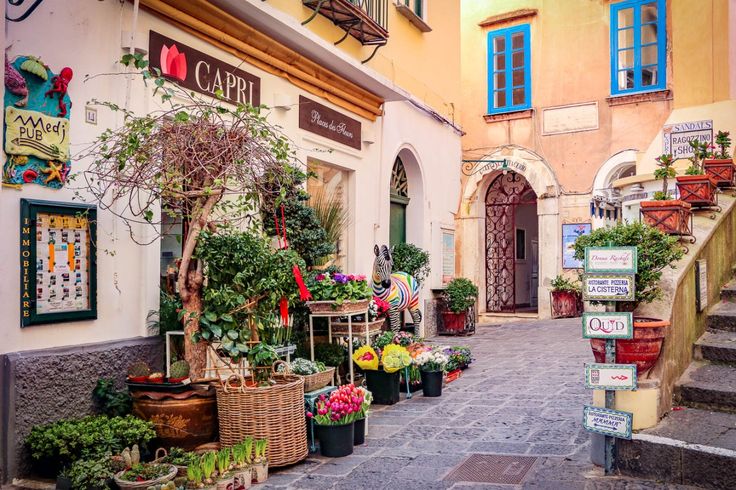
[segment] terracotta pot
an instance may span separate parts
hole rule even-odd
[[[193,450],[199,445],[211,442],[217,439],[217,408],[215,391],[210,389],[205,391],[193,390],[181,393],[177,393],[142,391],[131,393],[133,400],[132,413],[141,419],[151,421],[157,434],[158,446],[165,447],[180,447],[186,450]]]
[[[691,207],[689,203],[679,200],[657,200],[655,201],[642,201],[640,211],[644,222],[648,225],[654,227],[667,234],[676,235],[691,235],[691,220],[692,216]]]
[[[466,312],[457,313],[450,311],[443,311],[442,315],[444,326],[444,330],[447,332],[461,332],[465,329]]]
[[[127,380],[130,382],[135,383],[146,383],[148,380],[148,376],[138,376],[134,377],[128,376]]]
[[[670,325],[670,321],[639,317],[634,317],[634,337],[630,339],[616,339],[616,363],[637,364],[637,375],[642,375],[654,366],[660,355],[663,342],[667,329]],[[605,339],[591,339],[590,342],[596,362],[605,364]]]
[[[680,196],[680,200],[688,203],[695,207],[708,207],[717,205],[717,182],[711,175],[685,175],[676,177],[678,191]]]
[[[579,302],[579,294],[573,291],[551,291],[551,300],[552,318],[567,318],[579,316],[578,304]]]
[[[734,166],[732,159],[708,159],[704,161],[704,168],[707,175],[713,177],[719,187],[731,187],[736,185],[736,166]]]

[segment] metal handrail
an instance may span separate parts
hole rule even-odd
[[[388,0],[345,0],[348,2],[356,6],[364,12],[381,27],[388,32]]]

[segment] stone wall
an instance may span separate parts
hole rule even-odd
[[[0,356],[0,483],[28,473],[30,467],[28,453],[23,443],[33,426],[93,413],[94,407],[91,393],[99,377],[112,378],[120,388],[123,388],[128,365],[137,360],[144,360],[154,369],[160,370],[163,366],[164,352],[163,343],[159,337],[139,337],[126,340],[40,350],[10,353]]]

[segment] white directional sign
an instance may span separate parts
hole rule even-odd
[[[590,406],[584,406],[583,425],[587,430],[604,435],[627,439],[631,439],[633,414],[628,412],[619,411],[605,408]]]
[[[587,301],[634,301],[634,287],[635,285],[634,274],[586,274],[583,279],[583,299]]]
[[[587,312],[582,314],[583,332],[583,338],[594,338],[613,339],[617,338],[626,339],[631,339],[633,336],[633,314],[629,312]]]
[[[637,272],[637,247],[585,247],[585,272],[590,273],[615,273],[628,274]]]
[[[637,383],[637,375],[636,364],[586,364],[585,371],[585,386],[590,389],[613,390],[632,390],[636,389]]]

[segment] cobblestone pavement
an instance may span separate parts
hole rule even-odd
[[[418,394],[393,406],[375,406],[369,419],[369,430],[365,445],[355,447],[354,455],[334,460],[313,454],[302,464],[274,472],[261,488],[329,489],[481,489],[621,489],[688,488],[620,477],[603,478],[602,471],[589,462],[590,443],[588,433],[581,427],[582,407],[592,396],[583,386],[583,362],[592,360],[589,344],[582,339],[579,318],[553,321],[540,321],[481,327],[473,337],[432,339],[443,344],[466,345],[471,348],[475,361],[462,377],[445,387],[441,398],[425,398]],[[444,477],[472,453],[534,456],[538,459],[520,485],[485,484],[445,481]]]

